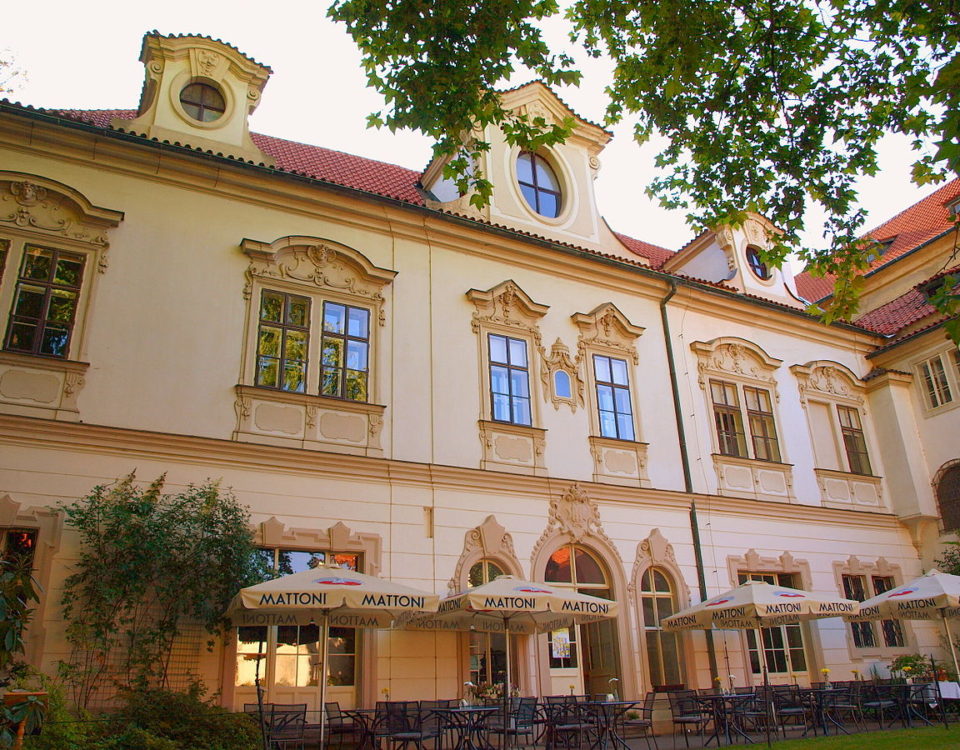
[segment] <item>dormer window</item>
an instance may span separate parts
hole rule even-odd
[[[761,280],[768,280],[771,275],[767,266],[760,257],[760,253],[758,249],[748,245],[746,252],[746,257],[748,265],[753,274]]]
[[[226,102],[221,92],[214,86],[204,83],[195,82],[187,85],[180,93],[180,102],[187,115],[200,122],[211,122],[220,118],[226,112]]]
[[[559,216],[561,208],[561,195],[560,184],[554,171],[544,157],[530,152],[522,152],[517,158],[517,178],[522,193],[529,206],[537,213],[547,218],[555,218]]]

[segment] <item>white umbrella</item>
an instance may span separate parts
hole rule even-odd
[[[949,624],[949,619],[960,617],[960,576],[948,574],[932,569],[928,573],[905,584],[878,595],[861,603],[859,614],[846,617],[850,621],[862,621],[888,619],[929,620],[940,620],[945,630],[956,671],[960,675],[960,668]]]
[[[763,626],[770,627],[835,616],[854,614],[859,611],[859,603],[853,600],[830,596],[822,596],[794,588],[773,585],[762,581],[747,581],[736,588],[681,611],[663,620],[661,624],[664,629],[670,631],[719,628],[728,629],[755,629],[765,685],[769,685],[767,664],[762,634]],[[767,724],[767,741],[770,745],[769,720]]]
[[[509,575],[501,575],[492,581],[466,590],[442,600],[435,614],[422,617],[404,618],[403,626],[410,629],[429,630],[477,630],[485,632],[504,632],[506,642],[506,673],[503,697],[506,707],[511,683],[510,646],[510,633],[526,634],[551,631],[571,625],[592,622],[615,617],[618,610],[617,602],[580,593],[574,589],[520,579]]]
[[[328,633],[330,624],[347,627],[372,628],[389,628],[395,619],[403,614],[433,612],[437,607],[440,596],[397,584],[383,579],[334,566],[324,566],[270,580],[242,589],[233,599],[227,613],[235,625],[319,623],[322,648],[321,697],[321,742],[324,735]]]

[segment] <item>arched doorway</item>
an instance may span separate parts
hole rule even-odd
[[[616,618],[583,625],[560,629],[548,634],[548,652],[552,689],[554,693],[573,691],[579,693],[596,694],[619,693],[619,685],[622,680],[618,631]],[[607,599],[613,599],[613,586],[608,569],[596,553],[583,545],[568,543],[553,552],[547,562],[544,575],[545,582],[574,588],[580,592]]]
[[[496,683],[502,682],[506,674],[506,639],[504,633],[469,632],[469,681],[480,688]],[[506,573],[498,562],[488,559],[481,559],[469,568],[467,586],[472,588],[489,582]],[[519,683],[518,675],[512,675],[512,682]],[[517,663],[515,657],[513,663]]]

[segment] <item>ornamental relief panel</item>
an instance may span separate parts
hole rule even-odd
[[[464,583],[470,567],[481,559],[490,559],[500,564],[506,574],[522,576],[520,563],[516,555],[512,537],[493,515],[489,515],[482,524],[466,532],[463,549],[452,577],[448,582],[448,594],[453,595],[464,589]]]
[[[772,390],[775,398],[780,400],[775,385],[774,371],[782,364],[782,360],[772,358],[756,345],[745,340],[732,337],[726,337],[706,342],[693,342],[691,347],[698,357],[698,381],[702,389],[706,389],[710,376],[729,377],[761,383]]]
[[[577,313],[570,317],[580,330],[578,341],[578,361],[586,360],[587,349],[592,347],[615,351],[630,360],[636,365],[639,364],[639,356],[635,347],[635,341],[646,329],[633,325],[613,303],[604,303],[589,313]]]
[[[849,370],[836,362],[818,361],[790,367],[791,372],[796,376],[802,405],[807,406],[808,397],[823,397],[832,401],[841,401],[851,405],[862,407],[865,401],[863,383]]]
[[[647,537],[637,545],[636,555],[628,586],[628,593],[631,601],[636,602],[641,583],[641,575],[651,567],[658,567],[668,571],[676,588],[677,602],[682,608],[690,599],[690,592],[676,558],[674,549],[663,535],[659,528],[654,528]]]
[[[97,250],[97,270],[102,274],[108,266],[107,250],[109,246],[108,231],[117,226],[123,219],[124,213],[94,206],[81,194],[68,186],[39,176],[0,171],[0,226],[5,225],[56,240],[69,240],[86,244]]]
[[[731,585],[737,586],[739,573],[778,573],[793,574],[799,576],[796,588],[808,590],[812,589],[812,579],[809,561],[796,559],[788,550],[777,557],[763,557],[755,549],[751,548],[741,557],[728,556],[727,564]]]
[[[541,552],[558,537],[563,536],[573,543],[581,543],[597,547],[602,556],[606,556],[608,565],[613,569],[613,561],[623,562],[618,550],[603,528],[598,506],[578,483],[574,482],[561,496],[551,496],[546,528],[534,546],[530,557],[534,564],[534,570],[532,574],[536,575],[536,564]]]
[[[584,399],[585,387],[584,381],[580,374],[580,356],[575,359],[570,355],[568,347],[558,338],[554,343],[549,354],[542,347],[540,348],[541,362],[540,375],[544,400],[552,402],[555,409],[559,410],[561,404],[567,404],[574,414],[578,407],[583,407],[585,403]],[[565,374],[567,379],[568,393],[563,392],[557,381],[558,373]]]
[[[483,326],[505,327],[520,330],[532,336],[536,349],[541,350],[541,335],[537,322],[549,311],[549,306],[536,303],[512,280],[506,280],[486,291],[471,289],[466,293],[468,298],[476,308],[473,314],[471,324],[473,332],[478,334]]]
[[[348,297],[353,297],[374,308],[376,318],[382,327],[385,323],[383,288],[394,279],[396,272],[374,266],[360,253],[344,246],[336,246],[316,238],[298,237],[285,237],[269,245],[245,238],[241,246],[250,259],[243,290],[244,299],[250,300],[255,279],[271,281],[285,281]]]

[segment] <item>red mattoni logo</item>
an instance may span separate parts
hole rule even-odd
[[[317,579],[313,582],[324,585],[334,585],[357,586],[363,585],[361,581],[351,579],[336,577],[332,577],[330,578],[325,578]]]
[[[726,598],[721,599],[709,602],[705,606],[709,607],[716,606],[729,602],[732,599]]]
[[[775,592],[776,596],[788,598],[805,598],[805,595],[801,593],[785,592]]]
[[[513,590],[525,593],[539,593],[550,594],[554,592],[547,589],[534,587],[530,586],[531,587],[518,587]]]
[[[915,592],[917,590],[910,588],[905,589],[889,595],[888,598],[892,598],[904,596]]]

